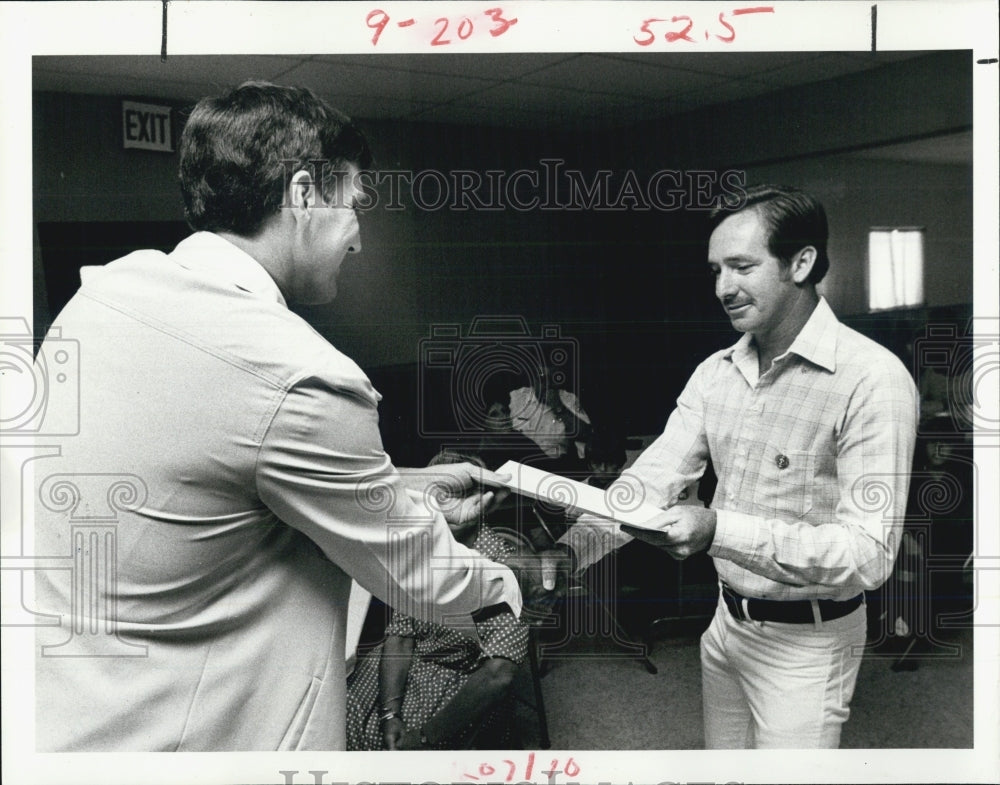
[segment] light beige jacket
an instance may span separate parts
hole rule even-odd
[[[138,252],[110,264],[81,289],[57,319],[62,345],[78,347],[80,395],[51,400],[52,408],[78,405],[78,412],[48,412],[55,417],[78,419],[80,432],[62,439],[60,457],[45,461],[37,471],[35,553],[67,568],[38,570],[36,610],[60,624],[38,628],[36,672],[38,750],[226,750],[343,749],[345,701],[344,638],[351,578],[401,611],[443,620],[462,618],[481,606],[506,602],[519,614],[521,597],[512,574],[455,542],[441,516],[404,488],[380,441],[377,418],[378,394],[360,369],[287,308],[274,282],[254,260],[217,235],[199,232],[170,253]]]

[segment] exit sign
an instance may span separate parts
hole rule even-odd
[[[169,152],[173,152],[170,107],[130,101],[122,101],[123,148],[130,148]]]

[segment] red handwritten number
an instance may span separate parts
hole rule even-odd
[[[432,46],[437,46],[450,44],[452,40],[442,38],[448,27],[448,19],[443,17],[436,20],[434,24],[439,24],[443,23],[443,25],[434,38],[431,43]]]
[[[470,37],[474,29],[472,21],[467,17],[462,19],[462,20],[459,24],[457,32],[458,36],[461,40],[465,40]],[[463,35],[463,30],[465,31]]]
[[[571,756],[566,762],[563,772],[566,776],[570,777],[574,777],[580,773],[580,767],[575,763]]]
[[[491,36],[497,37],[505,33],[510,27],[518,22],[517,17],[509,20],[503,17],[503,8],[496,8],[488,9],[483,13],[489,17],[498,25],[489,31]]]
[[[645,20],[641,26],[640,31],[647,34],[648,38],[641,40],[637,37],[633,39],[639,46],[648,46],[653,43],[656,37],[654,33],[650,30],[649,25],[653,23],[666,21],[665,19],[655,18],[650,18]]]
[[[530,752],[527,757],[523,782],[531,781],[535,759],[535,752]],[[563,773],[569,776],[577,776],[581,770],[571,757],[566,761]],[[512,783],[516,770],[516,762],[505,758],[502,762],[508,765],[508,772],[503,781]],[[478,768],[478,774],[482,776],[490,776],[495,773],[495,769],[489,762],[482,762]],[[471,780],[478,781],[480,777],[465,772],[463,776]],[[553,760],[550,766],[551,771],[557,770],[558,760]]]
[[[372,38],[372,45],[377,45],[379,39],[389,21],[389,16],[382,9],[374,9],[366,16],[366,25],[370,28],[376,31]],[[372,23],[377,16],[381,16],[381,22]]]
[[[672,43],[681,40],[685,40],[691,42],[695,42],[688,34],[693,26],[693,22],[690,16],[684,15],[671,17],[671,22],[675,23],[686,20],[688,24],[679,32],[667,32],[665,36],[667,42]]]
[[[726,36],[715,34],[715,37],[720,41],[727,43],[732,43],[735,38],[735,29],[726,21],[724,12],[720,12],[718,17],[720,24],[729,30],[730,34]]]

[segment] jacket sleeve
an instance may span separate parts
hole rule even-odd
[[[307,535],[329,558],[374,595],[401,612],[430,621],[460,623],[468,620],[468,614],[482,607],[504,603],[520,615],[522,597],[511,570],[490,561],[455,541],[441,513],[414,491],[406,489],[380,442],[375,395],[350,383],[339,385],[323,374],[306,378],[291,387],[275,412],[261,444],[256,472],[259,497],[283,522]]]

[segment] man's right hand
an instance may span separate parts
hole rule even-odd
[[[623,532],[666,551],[675,559],[682,560],[706,550],[711,546],[715,533],[717,518],[715,510],[692,505],[675,505],[649,521],[645,527],[635,527],[624,524],[620,525]]]
[[[572,564],[571,557],[563,550],[548,550],[539,553],[523,552],[501,559],[500,562],[511,568],[517,578],[521,590],[523,602],[522,619],[528,623],[538,623],[543,618],[549,615],[556,601],[565,595]]]

